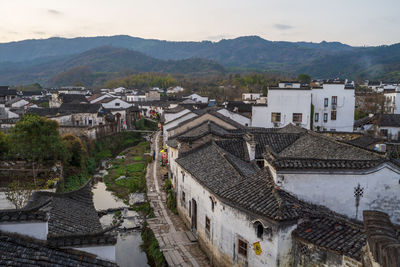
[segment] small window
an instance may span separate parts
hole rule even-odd
[[[281,113],[277,113],[273,112],[272,114],[271,112],[271,122],[281,122]]]
[[[302,113],[293,113],[293,122],[296,123],[301,123],[302,121]]]
[[[263,235],[264,229],[263,225],[260,223],[259,223],[257,227],[257,237],[262,239]]]
[[[182,191],[181,198],[182,206],[186,206],[185,205],[186,198],[185,193],[186,192]]]
[[[207,230],[209,234],[210,230],[210,220],[206,215],[205,220],[205,226],[206,232]]]
[[[337,96],[332,96],[332,105],[337,105]]]
[[[324,113],[324,122],[327,122],[328,120],[328,113]]]
[[[89,125],[92,125],[92,120],[90,120],[88,121]]]
[[[388,130],[386,129],[381,129],[380,131],[380,135],[383,136],[387,137],[388,135]]]
[[[315,113],[315,122],[318,122],[319,120],[319,113]]]
[[[332,128],[329,130],[332,132],[336,132],[336,129]]]
[[[247,258],[247,252],[248,246],[247,242],[243,241],[242,239],[238,239],[238,254],[246,258]]]
[[[336,110],[332,110],[331,113],[331,120],[336,120],[337,114]]]
[[[211,209],[214,213],[214,211],[215,204],[212,197],[210,196],[211,205]]]
[[[120,103],[116,102],[115,105],[116,106],[120,106]]]
[[[324,107],[328,107],[328,100],[329,102],[328,98],[324,98]]]

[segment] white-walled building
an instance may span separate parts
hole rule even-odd
[[[395,88],[391,89],[386,89],[383,91],[386,99],[385,106],[385,112],[391,114],[400,114],[400,86],[396,86]]]
[[[243,93],[242,96],[242,101],[248,101],[253,102],[254,100],[254,102],[259,99],[263,95],[260,93]]]
[[[231,119],[244,126],[251,126],[251,119],[248,117],[238,113],[238,112],[231,111],[225,108],[222,108],[217,111],[217,112]]]
[[[355,102],[354,83],[349,84],[344,81],[334,80],[328,80],[323,83],[321,87],[314,87],[304,86],[298,82],[280,82],[278,87],[269,88],[267,102],[266,104],[257,104],[252,107],[252,127],[262,127],[266,128],[283,127],[291,123],[310,130],[313,125],[313,130],[326,131],[336,131],[349,132],[353,131]]]
[[[124,109],[128,108],[132,106],[132,104],[126,102],[118,98],[106,98],[100,101],[100,102],[105,109]]]
[[[192,100],[196,103],[208,103],[208,97],[204,97],[197,94],[191,94],[191,95],[183,97],[184,98]]]
[[[262,127],[266,128],[283,127],[291,123],[310,130],[311,104],[311,89],[308,87],[302,87],[300,83],[287,83],[281,82],[278,87],[269,88],[268,95],[268,104],[264,104],[254,105],[252,111],[252,127]]]
[[[313,130],[328,131],[352,132],[354,123],[355,97],[354,88],[354,84],[348,84],[344,81],[329,81],[323,83],[322,87],[312,87],[312,103],[314,107],[313,122]]]

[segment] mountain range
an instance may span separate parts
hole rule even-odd
[[[178,73],[192,75],[198,75],[217,74],[230,72],[267,71],[277,71],[294,76],[300,73],[306,73],[315,78],[330,78],[337,77],[357,79],[400,79],[400,44],[372,47],[355,47],[337,42],[322,42],[318,43],[298,42],[269,41],[256,36],[249,36],[215,42],[208,41],[196,42],[177,42],[148,39],[121,35],[106,37],[53,38],[36,40],[27,40],[0,44],[0,84],[22,84],[39,82],[45,85],[59,85],[63,83],[71,82],[68,77],[72,73],[76,80],[77,73],[85,74],[85,82],[89,84],[98,84],[111,77],[130,72],[151,72]]]

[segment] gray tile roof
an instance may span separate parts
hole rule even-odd
[[[269,173],[261,170],[254,165],[245,162],[231,154],[214,143],[210,142],[189,152],[183,154],[175,161],[195,178],[196,180],[215,194],[226,203],[247,212],[249,212],[278,221],[292,220],[296,219],[303,213],[313,212],[314,206],[301,201],[295,197],[277,187],[274,183]]]
[[[250,161],[246,143],[243,139],[234,138],[232,139],[220,140],[216,140],[215,142],[218,146],[227,151],[231,154],[239,158],[244,161]]]
[[[61,266],[117,266],[115,263],[99,259],[94,255],[79,251],[63,250],[50,247],[36,240],[0,232],[0,265],[3,266]]]
[[[82,235],[93,233],[97,233],[103,230],[93,203],[90,182],[78,190],[66,193],[60,193],[44,192],[40,191],[34,192],[26,208],[38,205],[41,203],[48,202],[46,205],[42,206],[39,210],[48,212],[49,216],[48,225],[48,237],[75,235],[79,234]]]
[[[361,251],[366,242],[366,236],[362,224],[355,222],[351,222],[343,218],[335,218],[335,216],[325,216],[310,219],[299,224],[297,228],[292,233],[293,237],[303,242],[310,243],[318,247],[332,251],[355,259],[360,261],[361,255]]]
[[[330,160],[381,160],[382,156],[370,151],[337,141],[332,138],[326,137],[310,131],[304,134],[289,146],[282,150],[278,155],[281,158],[313,159]]]

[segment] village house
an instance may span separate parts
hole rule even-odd
[[[193,101],[195,103],[208,103],[208,97],[204,97],[194,93],[195,94],[192,94],[187,96],[183,96],[184,99],[189,99]]]
[[[145,97],[146,101],[159,101],[160,99],[160,92],[157,90],[150,90],[145,93]]]
[[[252,121],[251,126],[254,127],[265,127],[263,128],[283,127],[291,123],[305,128],[310,130],[311,114],[311,89],[308,85],[304,86],[298,82],[280,82],[278,87],[270,87],[268,90],[268,104],[259,104],[253,105],[252,114]]]
[[[0,235],[2,236],[0,244],[0,261],[13,262],[21,264],[20,260],[30,258],[29,263],[33,265],[40,262],[58,264],[69,263],[76,266],[86,263],[88,265],[115,266],[115,251],[116,237],[108,232],[112,229],[102,229],[97,212],[94,207],[89,181],[86,185],[75,191],[64,193],[57,193],[37,191],[33,193],[28,203],[24,208],[15,210],[0,210]]]
[[[186,223],[198,237],[201,245],[215,266],[303,266],[309,264],[319,264],[329,266],[361,266],[366,242],[366,235],[361,222],[363,210],[372,209],[385,211],[394,223],[399,222],[400,191],[398,175],[400,168],[382,154],[365,149],[291,125],[281,128],[262,129],[254,128],[229,129],[220,125],[218,121],[208,121],[188,127],[192,120],[181,125],[187,125],[186,130],[170,137],[167,143],[170,176],[177,194],[179,213]],[[279,204],[288,212],[292,203],[296,208],[292,211],[297,215],[287,221],[279,219],[284,213],[279,212],[279,216],[272,216],[267,213],[260,213],[261,209],[273,209],[273,197],[279,197]],[[267,188],[272,188],[279,191],[274,192]],[[260,247],[260,255],[255,254]],[[350,244],[344,247],[339,244]],[[261,193],[257,190],[266,190]]]
[[[89,103],[93,104],[99,102],[104,99],[107,98],[121,98],[119,97],[109,93],[104,93],[102,94],[93,94],[93,95],[88,97],[87,99],[89,102]]]
[[[243,93],[242,96],[242,101],[247,102],[255,102],[261,98],[262,94],[260,93]]]
[[[326,80],[322,85],[322,87],[312,87],[313,123],[313,129],[319,131],[328,131],[351,132],[353,131],[354,120],[355,100],[354,85],[353,83],[349,83],[345,80]]]
[[[400,114],[400,85],[398,86],[396,86],[392,89],[384,89],[383,92],[384,95],[386,100],[385,105],[385,113],[394,114]]]
[[[89,102],[85,96],[86,95],[80,94],[68,94],[55,92],[51,94],[51,97],[49,103],[49,107],[51,108],[55,108],[60,107],[63,103],[68,104],[85,104],[89,103]]]
[[[205,121],[212,121],[227,129],[239,129],[244,128],[244,126],[218,112],[215,109],[211,108],[210,109],[194,110],[192,113],[188,113],[179,118],[172,121],[163,126],[164,133],[163,134],[164,140],[164,144],[170,136],[178,135],[189,129],[201,124]],[[165,126],[168,126],[166,130]]]
[[[9,101],[17,97],[18,96],[17,91],[18,90],[12,89],[11,89],[7,86],[0,86],[0,102],[4,102]]]

